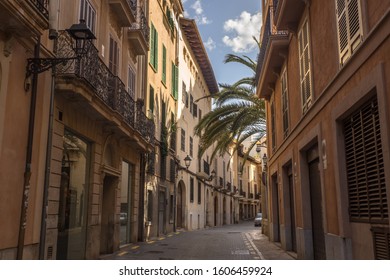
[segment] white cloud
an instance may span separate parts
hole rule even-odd
[[[249,52],[256,48],[256,43],[253,38],[254,37],[259,38],[260,31],[262,20],[261,13],[257,13],[253,15],[245,11],[243,11],[238,19],[231,19],[227,20],[224,24],[224,30],[234,34],[230,36],[225,35],[222,40],[224,44],[228,46],[235,52],[240,53],[244,53]]]
[[[200,0],[196,0],[192,6],[191,4],[191,8],[193,8],[194,9],[196,14],[199,15],[201,15],[203,13],[203,9],[201,3],[201,1]]]
[[[210,51],[211,51],[216,48],[216,44],[212,38],[210,36],[205,43],[204,41],[204,44],[205,48],[209,50]]]
[[[208,19],[206,15],[204,13],[201,0],[196,0],[190,7],[194,10],[195,14],[194,18],[197,24],[200,25],[210,24],[212,21]],[[188,16],[188,13],[187,14]]]

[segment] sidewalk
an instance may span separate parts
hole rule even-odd
[[[257,231],[259,232],[254,233],[250,233],[253,244],[261,254],[265,260],[295,260],[296,258],[296,254],[292,252],[287,252],[285,251],[281,248],[279,243],[276,243],[270,242],[267,236],[261,233],[261,230]]]

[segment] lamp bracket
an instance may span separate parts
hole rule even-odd
[[[47,70],[52,68],[57,65],[61,64],[65,65],[68,61],[73,60],[79,59],[82,57],[80,56],[75,56],[77,57],[56,58],[31,58],[27,59],[26,75],[27,79],[30,75],[34,74],[38,74],[47,71]]]

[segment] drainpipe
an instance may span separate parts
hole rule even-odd
[[[18,238],[17,255],[17,259],[19,260],[23,259],[23,254],[25,235],[26,226],[27,220],[27,213],[29,201],[30,182],[31,174],[33,143],[34,126],[35,118],[36,100],[37,94],[38,74],[35,72],[32,76],[32,82],[31,97],[29,118],[29,122],[27,144],[26,159],[24,175],[23,195],[22,198],[21,211],[19,229]],[[34,57],[39,58],[41,42],[40,44],[40,35],[34,49]]]

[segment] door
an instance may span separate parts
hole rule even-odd
[[[291,233],[292,251],[297,252],[296,241],[296,233],[295,214],[295,207],[293,183],[293,176],[291,172],[290,171],[292,169],[290,169],[288,175],[288,192],[290,204],[290,215]]]
[[[313,238],[313,245],[314,259],[326,259],[325,243],[325,239],[323,226],[322,203],[321,184],[320,177],[319,162],[319,158],[315,158],[315,159],[309,162],[309,175],[310,189],[311,211],[312,230]]]
[[[178,228],[182,228],[183,226],[182,209],[183,202],[182,199],[183,197],[182,186],[179,184],[177,196],[177,226]]]
[[[165,234],[165,222],[166,204],[165,191],[161,190],[159,192],[159,204],[158,221],[159,225],[158,230],[158,234],[159,236]]]

